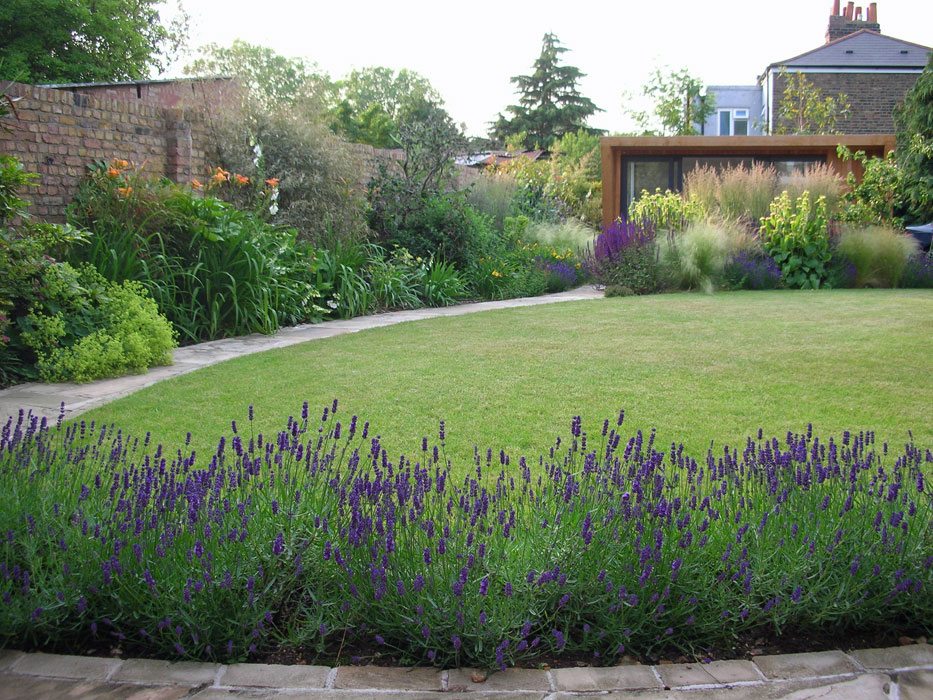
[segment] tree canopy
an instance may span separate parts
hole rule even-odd
[[[427,79],[416,72],[407,69],[395,70],[385,67],[368,67],[360,70],[354,70],[336,84],[338,96],[333,112],[332,129],[349,140],[368,144],[378,147],[394,147],[393,137],[405,125],[426,119],[438,110],[443,111],[443,100]]]
[[[642,94],[654,103],[650,111],[627,110],[645,134],[658,134],[667,136],[699,134],[698,124],[702,125],[715,110],[715,100],[704,96],[704,84],[698,79],[692,76],[687,69],[676,70],[655,68],[648,81],[642,88]]]
[[[4,78],[30,83],[92,82],[145,79],[164,69],[184,39],[187,16],[182,13],[170,27],[162,23],[159,10],[162,0],[4,0],[0,5],[0,56]]]
[[[199,49],[200,56],[184,69],[186,74],[199,76],[218,75],[237,76],[243,83],[252,98],[264,107],[292,105],[300,100],[315,102],[326,109],[335,100],[336,88],[327,74],[319,70],[316,65],[307,63],[304,59],[283,57],[268,47],[256,45],[237,39],[228,48],[211,43]]]
[[[897,127],[897,138],[896,159],[904,175],[904,190],[910,223],[925,223],[933,221],[933,53],[927,65],[912,88],[906,94],[903,102],[895,111],[895,120]]]
[[[603,132],[586,126],[587,119],[600,109],[588,98],[582,95],[577,88],[577,82],[586,75],[574,66],[560,65],[560,55],[568,51],[553,33],[548,33],[543,36],[541,53],[533,65],[533,74],[515,76],[510,79],[517,87],[519,98],[517,105],[510,105],[506,109],[512,116],[508,119],[500,113],[490,129],[490,137],[503,144],[522,132],[526,132],[523,144],[526,148],[535,147],[548,148],[556,140],[569,133],[575,133],[582,128],[592,134]]]

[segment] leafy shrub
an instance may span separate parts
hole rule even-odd
[[[914,255],[908,261],[901,279],[901,286],[907,288],[933,288],[933,256],[929,252],[925,254]]]
[[[729,255],[736,250],[738,238],[723,226],[708,222],[689,224],[682,233],[671,232],[668,236],[659,239],[659,260],[662,274],[672,286],[682,289],[701,289],[707,292],[712,292],[716,281]]]
[[[21,322],[23,342],[34,350],[41,378],[47,382],[68,381],[84,382],[131,373],[142,373],[151,366],[171,364],[172,350],[175,346],[175,334],[169,322],[160,314],[153,300],[139,283],[129,281],[119,284],[108,282],[89,265],[77,270],[66,263],[46,267],[42,283],[42,301],[34,304]]]
[[[362,164],[354,149],[334,134],[321,120],[321,115],[298,106],[266,110],[254,109],[234,110],[212,122],[211,147],[218,162],[225,170],[243,174],[256,184],[274,178],[278,183],[278,202],[270,223],[295,229],[299,239],[318,247],[325,247],[362,238],[365,230]],[[243,210],[251,208],[250,189],[234,191],[225,188],[220,194]]]
[[[770,257],[747,249],[735,252],[729,257],[722,271],[722,278],[725,285],[732,290],[748,289],[755,290],[765,290],[776,289],[781,285],[782,279],[781,269]]]
[[[847,228],[842,231],[836,246],[835,254],[853,263],[856,273],[855,286],[886,287],[890,288],[897,287],[905,271],[909,260],[919,252],[919,244],[912,236],[897,232],[889,228],[878,226],[872,226],[865,228]]]
[[[425,305],[431,307],[450,306],[466,296],[466,283],[452,263],[445,262],[431,258],[421,265],[418,283],[418,295]]]
[[[844,161],[853,160],[861,165],[863,172],[861,180],[857,181],[853,172],[846,175],[847,191],[843,193],[839,216],[839,220],[860,225],[874,224],[899,228],[903,226],[903,214],[905,210],[905,201],[903,191],[903,174],[898,166],[895,153],[891,152],[883,158],[873,157],[869,159],[863,151],[852,152],[841,144],[837,149],[839,157]]]
[[[608,285],[605,289],[605,297],[609,298],[614,297],[627,297],[635,295],[635,292],[629,288],[621,285],[616,285]]]
[[[611,224],[602,231],[592,249],[588,249],[584,257],[584,265],[587,270],[600,284],[625,286],[631,289],[637,294],[653,293],[660,288],[660,275],[655,243],[655,232],[650,222],[638,222],[620,219]]]
[[[772,202],[770,216],[761,220],[761,239],[767,253],[781,267],[784,283],[791,288],[815,289],[820,287],[826,275],[826,265],[830,259],[829,241],[825,199],[821,197],[811,206],[809,193],[805,192],[793,203],[786,191]]]
[[[40,304],[46,293],[43,285],[47,271],[57,264],[52,255],[59,255],[72,246],[85,241],[85,233],[70,226],[38,222],[32,219],[27,212],[28,202],[20,197],[20,191],[26,187],[35,186],[38,175],[27,172],[16,158],[0,155],[0,388],[19,382],[38,378],[34,352],[22,339],[22,322],[36,304]]]
[[[388,257],[383,247],[372,245],[371,254],[367,263],[365,273],[373,294],[375,307],[382,309],[412,309],[421,307],[422,303],[417,292],[418,283],[420,276],[416,267],[420,260],[414,258],[405,248],[395,248]]]
[[[311,268],[316,276],[315,287],[321,291],[323,304],[337,317],[343,319],[364,315],[370,311],[376,302],[376,297],[368,279],[364,275],[364,270],[369,258],[368,245],[355,241],[340,242],[338,239],[332,247],[314,251],[311,264]]]
[[[241,210],[209,194],[200,196],[191,189],[163,180],[146,179],[132,164],[120,160],[112,164],[93,164],[68,211],[71,221],[94,229],[88,246],[72,250],[70,260],[90,263],[110,281],[135,280],[145,286],[186,343],[257,332],[271,333],[281,326],[321,319],[326,310],[316,303],[322,292],[315,286],[309,245],[298,242],[295,230],[269,225],[258,212]],[[218,168],[211,179],[227,181],[231,174]]]
[[[650,222],[655,230],[681,231],[690,223],[702,220],[707,217],[707,211],[696,197],[684,197],[680,194],[669,190],[662,192],[659,187],[654,194],[649,194],[646,190],[642,190],[641,196],[630,204],[628,214],[629,220]]]
[[[845,183],[831,166],[823,163],[809,165],[803,172],[798,172],[781,178],[780,187],[788,192],[791,199],[796,201],[806,190],[814,200],[822,196],[825,197],[828,214],[833,215],[837,212]]]
[[[807,431],[771,438],[759,433],[737,450],[693,456],[673,446],[661,451],[650,435],[622,435],[622,416],[586,433],[579,417],[572,419],[570,434],[537,460],[476,450],[475,476],[457,480],[443,454],[445,426],[441,423],[439,445],[424,440],[411,458],[389,461],[375,429],[355,416],[340,419],[336,402],[313,421],[306,406],[276,434],[259,438],[252,423],[223,437],[209,460],[197,457],[182,445],[154,446],[107,426],[78,424],[52,428],[26,415],[0,429],[0,567],[0,628],[4,647],[66,646],[77,651],[118,640],[142,654],[229,662],[253,658],[286,644],[317,652],[383,647],[408,660],[442,666],[501,667],[553,656],[615,658],[619,653],[650,654],[661,646],[688,649],[725,644],[760,627],[840,634],[890,627],[890,621],[930,634],[933,617],[929,481],[933,453],[911,443],[883,450],[870,430],[826,438]]]

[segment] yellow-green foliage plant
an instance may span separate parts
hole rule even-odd
[[[920,251],[917,239],[889,228],[876,225],[862,228],[845,228],[840,235],[836,250],[836,254],[854,264],[856,275],[855,284],[859,287],[879,287],[892,288],[898,286],[911,257]]]
[[[824,163],[809,165],[805,171],[796,173],[781,178],[780,185],[782,189],[787,191],[791,199],[797,199],[804,191],[808,191],[814,200],[821,196],[825,197],[829,215],[835,215],[846,183],[835,171],[832,167]]]
[[[722,170],[719,175],[719,185],[717,191],[717,201],[721,216],[726,219],[740,220],[748,222],[756,222],[769,215],[770,205],[776,193],[777,173],[773,166],[766,166],[760,163],[755,163],[750,167],[740,165]]]
[[[646,190],[642,190],[641,196],[630,204],[627,217],[632,221],[651,223],[656,231],[681,231],[690,223],[699,221],[707,217],[708,212],[699,199],[692,197],[685,198],[681,194],[667,190],[662,192],[659,187],[653,194],[649,194]]]
[[[831,258],[827,225],[826,198],[820,197],[812,204],[808,192],[804,192],[793,202],[786,190],[771,203],[769,216],[761,219],[760,238],[765,250],[782,269],[782,274],[786,285],[793,288],[816,289],[822,285],[827,275],[826,265]]]

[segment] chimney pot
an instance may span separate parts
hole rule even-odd
[[[869,22],[873,23],[877,23],[877,2],[872,2],[868,7],[868,14],[867,18]]]
[[[858,22],[862,21],[862,7],[860,6],[856,7],[855,16],[855,21],[859,21]]]
[[[841,3],[841,0],[833,0],[832,16],[836,16],[840,15],[841,11],[840,7]]]
[[[854,20],[854,2],[849,1],[846,7],[845,14],[845,18],[849,20]]]

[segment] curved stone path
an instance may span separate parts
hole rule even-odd
[[[58,418],[61,404],[65,403],[66,415],[72,417],[92,408],[127,395],[165,379],[183,374],[236,357],[313,340],[411,321],[468,314],[484,311],[599,298],[604,294],[590,286],[560,293],[534,297],[392,312],[285,328],[272,335],[259,334],[211,341],[175,349],[173,365],[152,368],[143,374],[96,381],[84,384],[67,383],[26,383],[0,391],[0,425],[23,409],[41,417]]]
[[[209,700],[285,697],[313,700],[374,700],[378,699],[429,700],[447,692],[472,700],[569,700],[573,698],[602,698],[617,700],[924,700],[933,699],[933,645],[917,644],[899,647],[848,652],[834,651],[756,657],[753,661],[717,661],[707,664],[627,665],[599,668],[565,668],[550,670],[512,669],[487,675],[470,669],[392,668],[369,666],[327,666],[205,663],[87,657],[0,651],[0,700],[43,698],[170,700],[182,698]]]
[[[75,698],[81,700],[125,698],[136,700],[287,698],[315,700],[428,700],[442,693],[455,693],[470,699],[564,700],[593,697],[625,700],[933,700],[933,645],[915,644],[896,648],[821,652],[756,657],[753,661],[718,661],[707,664],[626,665],[601,668],[564,668],[549,670],[512,669],[487,675],[470,669],[388,668],[365,666],[281,666],[261,664],[221,664],[71,656],[0,650],[0,700]],[[239,356],[301,342],[403,322],[490,310],[602,297],[602,292],[588,287],[548,296],[396,312],[287,328],[271,336],[256,335],[215,341],[176,349],[173,366],[155,368],[144,374],[88,383],[26,384],[0,391],[0,422],[22,409],[56,419],[62,401],[72,416],[167,378]]]

